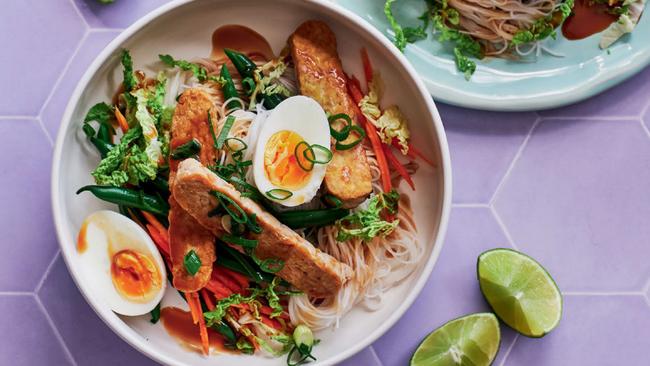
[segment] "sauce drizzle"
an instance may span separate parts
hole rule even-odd
[[[232,49],[250,56],[255,55],[263,57],[266,61],[274,58],[274,54],[272,49],[267,40],[261,35],[255,31],[247,27],[239,25],[225,25],[218,28],[213,32],[212,39],[212,47],[211,58],[217,60],[226,59],[224,48]]]
[[[202,353],[202,345],[199,330],[199,326],[193,323],[191,313],[175,307],[165,307],[161,309],[161,318],[163,326],[169,335],[175,339],[182,345],[198,353]],[[208,336],[211,348],[218,351],[224,352],[228,350],[224,346],[224,340],[223,336],[210,328],[208,328]]]
[[[564,37],[570,40],[577,40],[582,39],[603,31],[612,23],[618,19],[617,16],[609,13],[607,4],[600,3],[596,3],[592,0],[576,0],[572,13],[562,25],[562,33]]]

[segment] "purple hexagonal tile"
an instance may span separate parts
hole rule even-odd
[[[88,35],[81,46],[79,50],[72,60],[69,68],[54,91],[52,96],[42,111],[41,118],[50,135],[55,138],[63,113],[71,95],[78,82],[90,64],[108,43],[120,33],[116,31],[110,32],[93,32]]]
[[[562,108],[539,112],[541,116],[562,117],[607,116],[639,116],[643,109],[647,105],[648,97],[650,93],[650,66],[621,84],[585,101]]]
[[[383,364],[392,366],[406,365],[419,342],[430,332],[452,319],[475,312],[491,311],[480,292],[476,275],[476,260],[483,251],[497,247],[507,247],[507,241],[489,209],[475,208],[454,208],[452,211],[445,245],[430,278],[418,298],[400,321],[373,345],[376,352]],[[496,365],[514,339],[514,332],[503,326],[501,348]]]
[[[2,57],[0,57],[0,85],[11,90],[11,97],[0,98],[0,115],[37,115],[39,111],[83,35],[85,27],[70,2],[62,0],[56,1],[22,0],[4,2],[0,16],[0,43],[2,47]]]
[[[124,28],[128,26],[136,20],[163,4],[169,2],[169,0],[149,0],[127,1],[118,1],[108,4],[103,4],[97,0],[73,0],[86,20],[89,25],[94,28]]]
[[[141,354],[118,337],[104,324],[85,301],[72,280],[62,259],[59,256],[38,294],[77,363],[81,365],[107,366],[112,365],[159,365]]]
[[[537,117],[534,113],[503,113],[487,112],[463,109],[442,104],[437,104],[444,124],[449,142],[454,175],[453,202],[458,203],[485,203],[489,201]]]
[[[650,336],[650,310],[641,296],[566,296],[564,300],[564,309],[563,318],[556,329],[541,339],[535,339],[520,337],[506,361],[506,365],[643,365],[648,361],[648,348]]]
[[[0,201],[3,207],[0,222],[0,231],[2,235],[2,254],[0,258],[0,291],[32,291],[41,279],[45,270],[52,260],[57,250],[56,238],[52,222],[49,188],[50,169],[52,148],[50,143],[36,120],[26,119],[17,120],[0,120],[0,145],[2,149],[0,156]]]
[[[382,366],[382,363],[380,363],[376,355],[371,347],[368,347],[341,363],[338,364],[338,366]],[[388,366],[387,364],[384,365]]]
[[[544,120],[534,133],[496,200],[495,206],[517,246],[542,262],[555,277],[563,291],[639,291],[650,276],[650,226],[646,223],[650,213],[650,197],[647,193],[650,186],[650,141],[638,121]]]
[[[32,295],[18,296],[9,296],[5,295],[0,297],[0,332],[5,338],[0,344],[0,364],[5,365],[23,366],[42,365],[72,365],[71,360],[67,357],[62,345],[57,339],[45,316],[37,304],[35,299]]]

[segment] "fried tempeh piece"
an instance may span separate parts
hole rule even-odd
[[[309,20],[300,25],[289,39],[293,59],[301,93],[314,99],[331,115],[345,113],[356,123],[356,108],[347,91],[347,78],[344,72],[338,55],[336,37],[328,25],[321,21]],[[332,142],[333,158],[328,166],[325,178],[325,187],[330,193],[343,201],[346,207],[354,207],[366,198],[372,191],[372,180],[371,173],[362,143],[348,150],[336,150]],[[354,131],[344,143],[348,143],[358,138]]]
[[[277,275],[311,296],[318,297],[326,297],[334,295],[348,279],[352,273],[350,268],[329,255],[317,249],[309,242],[260,207],[256,202],[244,197],[231,185],[193,159],[185,159],[179,166],[172,192],[179,204],[200,223],[217,235],[223,233],[222,221],[220,217],[211,217],[207,214],[219,204],[217,199],[209,193],[214,189],[229,197],[249,215],[255,214],[262,231],[259,235],[251,233],[250,237],[259,240],[254,254],[261,259],[273,258],[284,261],[284,268]]]
[[[185,292],[195,292],[205,286],[210,279],[212,269],[212,265],[216,258],[214,243],[214,234],[202,226],[190,215],[170,196],[169,230],[173,280],[174,287]],[[208,95],[200,90],[188,89],[179,98],[172,122],[170,148],[173,149],[193,139],[197,139],[201,145],[199,156],[201,160],[206,163],[214,162],[219,152],[213,147],[213,139],[207,121],[207,114],[213,108],[213,104]],[[184,257],[190,250],[194,250],[202,263],[198,272],[194,276],[187,272],[184,265]],[[170,187],[174,185],[175,176],[179,161],[170,158]],[[216,125],[216,113],[211,111],[212,120]]]

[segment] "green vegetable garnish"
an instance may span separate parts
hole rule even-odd
[[[249,219],[245,211],[235,202],[231,198],[224,194],[218,191],[214,190],[209,193],[217,198],[219,202],[219,206],[223,207],[233,220],[238,223],[243,224]]]
[[[228,136],[228,134],[233,125],[235,121],[235,117],[233,116],[228,116],[220,132],[218,137],[215,142],[215,148],[220,149],[222,148],[225,141]]]
[[[123,81],[124,91],[127,92],[134,90],[138,83],[135,77],[133,70],[133,64],[132,59],[128,50],[124,48],[122,51],[121,60],[123,67]]]
[[[293,335],[293,340],[294,346],[289,353],[287,357],[287,366],[294,366],[301,365],[304,363],[309,362],[309,359],[316,360],[316,359],[311,353],[313,347],[316,343],[313,336],[313,333],[310,328],[303,324],[299,324],[294,330]],[[292,361],[293,354],[297,351],[300,357],[294,364]]]
[[[171,154],[171,159],[179,160],[187,158],[195,155],[199,153],[201,149],[201,145],[199,141],[193,138],[193,139],[175,148]]]
[[[256,248],[258,244],[258,241],[253,239],[248,239],[240,237],[227,234],[225,234],[220,237],[220,239],[227,243],[240,246],[246,248]]]
[[[156,306],[150,313],[151,317],[150,321],[152,324],[156,324],[159,321],[160,317],[161,310],[160,303],[156,305]]]
[[[114,203],[122,206],[131,207],[147,211],[162,216],[167,216],[169,209],[167,202],[158,195],[153,195],[145,193],[141,190],[119,187],[108,186],[88,185],[79,189],[76,194],[87,191],[90,192],[98,198],[107,202]]]
[[[169,67],[177,67],[184,71],[191,71],[196,78],[201,82],[210,81],[216,82],[222,84],[223,80],[220,78],[213,75],[209,76],[207,70],[201,66],[197,64],[184,60],[178,60],[174,59],[171,55],[165,54],[167,55],[159,55],[159,59]]]
[[[339,230],[337,237],[337,241],[346,241],[354,238],[358,238],[364,240],[370,240],[380,235],[385,236],[391,233],[399,224],[399,220],[395,219],[392,223],[381,218],[382,211],[386,210],[390,214],[394,214],[397,212],[400,195],[395,189],[387,193],[381,193],[374,196],[369,200],[367,209],[356,212],[336,222]]]
[[[202,264],[200,259],[194,250],[193,249],[186,253],[186,254],[184,258],[184,266],[186,270],[190,275],[194,276],[199,270]]]
[[[114,111],[113,107],[103,102],[96,104],[89,109],[84,119],[84,122],[96,121],[101,124],[110,124],[110,122],[114,117]]]
[[[396,19],[392,11],[391,5],[397,0],[386,0],[384,7],[384,11],[385,15],[389,22],[395,34],[395,44],[397,48],[401,51],[403,51],[407,44],[407,40],[404,34],[404,31],[402,27]]]
[[[291,191],[283,189],[273,189],[266,192],[264,193],[270,198],[276,200],[285,200],[294,195]]]
[[[570,16],[574,5],[574,0],[566,0],[561,4],[560,4],[554,12],[544,17],[538,19],[527,29],[519,30],[513,37],[511,43],[515,46],[540,41],[550,37],[556,40],[557,34],[555,29],[563,23],[566,18]]]

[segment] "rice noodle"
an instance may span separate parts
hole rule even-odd
[[[468,34],[481,43],[487,56],[512,57],[509,53],[512,39],[518,31],[529,29],[538,19],[552,14],[562,2],[557,0],[448,0],[447,4],[458,11],[460,15],[459,27],[462,33]],[[533,44],[532,48],[522,49],[514,47],[515,51],[522,57],[532,53],[536,54],[547,49],[538,44]]]

